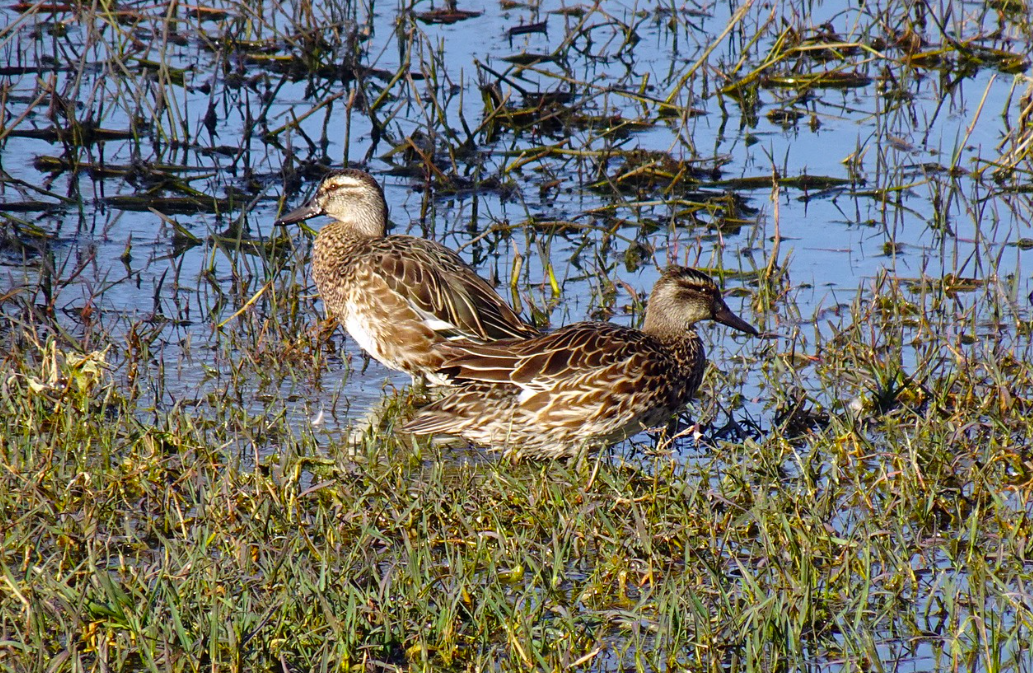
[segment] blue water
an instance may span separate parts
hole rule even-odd
[[[177,363],[164,383],[187,396],[220,375],[226,333],[212,330],[272,278],[275,284],[310,284],[302,269],[310,240],[292,229],[295,250],[285,266],[207,240],[236,226],[253,238],[283,235],[271,226],[281,207],[295,206],[310,194],[322,171],[309,167],[294,192],[284,195],[282,175],[312,161],[361,163],[383,181],[395,231],[430,235],[462,251],[486,275],[508,285],[518,254],[520,307],[537,306],[553,326],[594,316],[628,322],[635,297],[645,298],[662,265],[684,263],[751,274],[766,266],[777,229],[786,270],[783,313],[754,314],[749,302],[731,297],[732,308],[763,329],[797,341],[774,348],[809,350],[841,327],[842,311],[881,275],[915,283],[949,274],[988,281],[988,290],[1011,296],[1015,320],[1029,320],[1031,250],[1015,244],[1031,237],[1029,193],[1003,192],[993,180],[973,180],[969,171],[987,170],[1008,151],[1008,128],[1017,128],[1024,80],[985,67],[958,78],[936,70],[911,70],[900,62],[900,49],[870,50],[830,64],[873,78],[862,88],[819,89],[806,98],[789,89],[759,88],[753,116],[716,89],[726,84],[745,43],[767,15],[755,7],[682,87],[677,82],[727,24],[734,7],[717,5],[692,14],[624,3],[581,16],[557,14],[558,3],[504,10],[490,2],[481,16],[449,25],[430,25],[382,4],[373,13],[334,5],[315,10],[314,25],[356,36],[369,98],[384,96],[375,114],[385,130],[378,142],[351,75],[348,46],[320,54],[329,74],[310,83],[276,55],[304,53],[288,16],[245,17],[232,5],[224,22],[183,17],[180,40],[164,40],[160,11],[131,29],[125,25],[96,23],[107,39],[96,40],[82,23],[65,26],[60,15],[23,16],[5,7],[3,54],[10,65],[54,62],[62,67],[48,74],[81,121],[92,118],[102,129],[137,130],[140,140],[118,140],[78,147],[19,136],[16,132],[51,126],[45,106],[28,104],[47,93],[35,72],[6,74],[8,126],[0,161],[11,178],[0,193],[3,205],[35,200],[56,204],[45,212],[8,212],[52,236],[54,256],[67,273],[85,258],[85,269],[61,291],[58,303],[67,313],[89,305],[112,317],[115,332],[158,313],[172,319],[161,357]],[[739,189],[741,227],[729,227],[717,206],[690,222],[687,201],[658,189],[618,192],[601,184],[621,167],[620,150],[650,150],[719,169],[700,184],[714,204],[728,188],[720,180],[806,175],[856,180],[853,184],[822,190],[780,189],[775,205],[770,188]],[[524,91],[574,91],[577,111],[608,122],[475,133],[470,147],[460,121],[475,131],[486,114],[478,85],[497,80],[478,63],[506,76],[500,90],[516,104]],[[123,211],[108,199],[131,195],[173,196],[150,169],[165,164],[183,167],[168,173],[206,197],[240,196],[224,213]],[[450,176],[499,178],[503,189],[429,190],[392,147],[415,133],[429,138],[439,167]],[[871,43],[873,15],[834,4],[812,6],[797,22],[808,29],[828,20],[842,43]],[[349,409],[367,409],[381,398],[385,380],[402,387],[407,380],[372,363],[364,376],[344,377],[334,393],[347,399]],[[39,259],[5,246],[1,282],[8,289],[33,285]],[[716,327],[707,327],[714,362],[771,351]],[[128,177],[37,170],[36,158],[62,156],[98,166],[140,169]],[[504,61],[516,54],[551,54],[566,43],[561,59],[520,69]],[[963,35],[983,31],[994,15],[974,11],[954,27]],[[201,240],[201,244],[173,255],[174,224]],[[701,112],[698,116],[660,117],[657,99]],[[305,392],[308,414],[317,413],[325,381]],[[612,133],[611,128],[643,114],[648,124],[632,132]],[[978,291],[958,295],[959,311],[980,309]],[[509,28],[543,21],[547,30],[507,37]],[[782,108],[800,113],[796,123],[784,124],[768,114]],[[340,337],[344,359],[362,365],[353,343]],[[405,58],[409,75],[383,89]],[[69,62],[67,45],[86,43],[77,63]],[[247,45],[224,39],[244,23]],[[900,80],[907,102],[885,95]],[[746,378],[746,398],[759,399],[757,383]],[[562,293],[553,296],[546,269],[554,272]],[[542,221],[568,223],[567,229],[529,226]],[[804,59],[805,70],[820,72],[826,65]],[[634,246],[642,262],[621,263]],[[743,65],[739,78],[759,64],[755,57]],[[732,276],[725,287],[753,286]],[[133,45],[123,52],[113,34]],[[552,155],[527,159],[548,146]],[[299,130],[280,129],[300,119]]]

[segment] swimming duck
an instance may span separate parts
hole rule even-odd
[[[437,374],[445,355],[432,347],[453,338],[478,343],[510,338],[527,338],[539,334],[535,328],[525,323],[483,278],[479,277],[455,252],[431,240],[405,235],[386,235],[388,210],[381,185],[364,171],[349,168],[330,173],[324,178],[311,199],[304,205],[280,217],[275,223],[282,226],[325,214],[333,220],[321,229],[314,242],[311,273],[328,312],[339,320],[354,339],[373,358],[388,367],[437,385],[448,382]]]
[[[423,408],[403,429],[414,434],[455,434],[473,443],[533,458],[573,457],[586,449],[601,448],[644,429],[663,424],[688,404],[700,385],[707,361],[704,347],[694,325],[709,318],[751,335],[758,331],[730,310],[713,280],[700,270],[677,266],[665,270],[653,288],[641,330],[604,322],[583,322],[565,326],[551,333],[530,338],[482,344],[448,343],[436,347],[443,355],[441,372],[456,384],[447,395]]]

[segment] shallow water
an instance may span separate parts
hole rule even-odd
[[[114,332],[160,318],[165,397],[174,400],[215,392],[232,353],[233,320],[213,331],[271,278],[275,287],[310,282],[303,272],[311,240],[296,229],[276,231],[271,221],[309,196],[323,171],[310,163],[360,162],[383,181],[395,231],[428,235],[462,251],[483,274],[508,284],[518,254],[521,309],[534,305],[552,326],[590,317],[629,321],[629,309],[668,263],[686,263],[726,272],[725,288],[744,287],[767,262],[777,224],[787,281],[783,305],[760,315],[735,296],[729,302],[748,321],[785,338],[774,349],[807,351],[836,332],[844,308],[882,274],[901,279],[941,279],[948,274],[987,281],[1010,295],[1015,312],[1004,321],[1029,320],[1030,260],[1030,196],[968,175],[1001,157],[1026,81],[986,67],[962,74],[932,70],[886,70],[874,51],[831,64],[873,77],[866,87],[816,90],[799,97],[793,89],[759,88],[757,104],[745,112],[731,97],[712,95],[764,13],[751,13],[715,51],[701,73],[679,88],[677,81],[729,19],[728,7],[678,14],[625,4],[583,15],[555,13],[562,6],[545,3],[539,10],[485,6],[483,15],[449,25],[428,24],[392,7],[377,6],[374,14],[331,4],[320,18],[351,37],[319,53],[327,72],[310,77],[296,62],[272,57],[304,53],[284,14],[247,19],[231,7],[223,21],[182,20],[178,39],[160,40],[161,15],[141,16],[136,28],[97,23],[108,39],[94,39],[83,24],[65,25],[59,15],[22,16],[6,7],[3,50],[9,64],[39,64],[82,121],[140,136],[84,145],[25,137],[28,130],[68,126],[68,111],[54,123],[35,99],[47,96],[34,71],[5,70],[8,124],[1,161],[8,178],[0,195],[9,220],[2,256],[4,291],[34,286],[41,263],[28,227],[49,238],[57,277],[67,279],[55,302],[72,332],[89,332],[73,315],[90,306]],[[467,136],[486,116],[478,85],[498,80],[493,73],[505,73],[500,89],[516,103],[524,91],[572,91],[575,115],[564,125],[485,129]],[[278,384],[301,399],[286,403],[301,420],[317,417],[335,396],[347,401],[342,423],[379,401],[385,381],[401,388],[408,380],[373,362],[362,375]],[[698,186],[682,195],[651,186],[619,191],[605,185],[625,161],[623,152],[640,149],[707,167]],[[819,5],[799,25],[835,27],[841,43],[865,42],[870,14]],[[760,357],[771,349],[710,325],[702,328],[717,366],[735,356]],[[391,146],[420,133],[453,186],[428,181]],[[370,83],[362,92],[382,95],[379,140],[355,93],[350,49],[358,49]],[[764,181],[776,171],[783,177],[817,176],[848,181],[828,188],[783,187],[774,203]],[[242,240],[292,239],[286,258],[252,253]],[[559,59],[518,69],[505,62],[516,54],[550,54],[566,43]],[[329,364],[363,366],[354,343],[337,335],[339,354]],[[89,163],[92,171],[42,170],[41,156]],[[756,379],[746,374],[742,388],[756,418],[765,414]],[[656,100],[668,98],[697,116],[659,118]],[[973,13],[956,27],[973,35],[990,15]],[[201,207],[151,201],[151,197],[189,197],[194,189]],[[979,291],[957,294],[958,312],[980,301]],[[129,57],[116,54],[112,33],[134,43]],[[277,307],[259,300],[250,308],[277,322]],[[542,21],[546,30],[507,37],[508,30]],[[66,68],[69,46],[85,44],[79,63]],[[726,180],[760,178],[756,187],[730,189]],[[250,42],[229,39],[248,20]],[[555,273],[561,295],[552,297],[548,268]],[[551,156],[527,159],[546,145],[558,149]],[[629,119],[645,122],[633,130],[613,130]],[[406,73],[387,90],[382,82],[394,72]],[[297,322],[297,329],[315,323],[315,310]],[[730,213],[725,198],[734,195],[740,208]],[[136,196],[144,200],[128,205],[113,199]],[[18,211],[27,200],[48,204]],[[821,62],[798,62],[821,72]]]

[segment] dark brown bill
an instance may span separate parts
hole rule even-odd
[[[726,305],[722,305],[715,313],[713,317],[714,320],[733,328],[751,335],[755,336],[759,333],[755,328],[733,313]]]
[[[323,209],[311,201],[310,202],[291,211],[281,217],[275,221],[274,225],[284,225],[299,222],[323,214]]]

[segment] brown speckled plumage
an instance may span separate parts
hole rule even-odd
[[[479,277],[455,252],[427,239],[403,235],[386,236],[387,208],[380,185],[369,175],[353,168],[328,174],[309,203],[281,217],[276,224],[287,224],[326,214],[334,220],[320,229],[313,248],[312,275],[328,312],[335,316],[363,349],[384,365],[439,384],[445,381],[436,374],[445,355],[432,347],[441,342],[459,338],[475,342],[532,337],[539,332],[523,322],[486,281]]]
[[[689,402],[701,383],[707,356],[693,324],[709,318],[755,336],[757,331],[729,310],[716,285],[708,275],[690,268],[673,267],[665,271],[654,287],[642,331],[603,322],[580,322],[538,337],[485,344],[448,343],[437,348],[445,354],[442,371],[456,382],[455,388],[445,397],[426,406],[403,429],[418,434],[454,434],[481,445],[508,450],[524,457],[553,458],[576,455],[581,449],[607,446],[645,428],[662,424]]]

